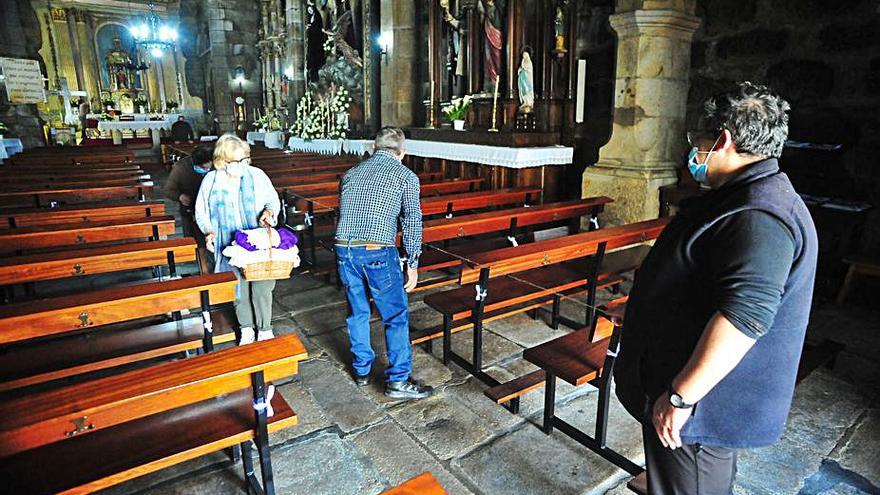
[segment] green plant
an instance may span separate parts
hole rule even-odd
[[[168,110],[173,110],[177,108],[179,106],[177,102],[173,100],[167,100],[165,105]]]
[[[472,96],[468,95],[461,98],[453,98],[450,103],[443,106],[442,111],[450,121],[460,120],[464,120],[470,110],[472,103]]]
[[[0,135],[2,135],[9,131],[8,130],[7,126],[2,122],[0,122]]]
[[[114,100],[110,98],[107,98],[102,100],[102,106],[106,108],[116,108],[116,104]]]

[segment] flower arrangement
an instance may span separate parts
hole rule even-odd
[[[172,100],[166,100],[165,106],[169,111],[177,109],[179,105],[176,101]]]
[[[102,100],[101,101],[103,107],[108,109],[112,109],[116,107],[116,105],[115,101],[111,98],[106,98]]]
[[[326,93],[320,94],[314,94],[309,90],[297,105],[294,124],[290,128],[291,133],[306,140],[319,139],[344,139],[347,135],[349,125],[348,114],[352,99],[347,89],[332,83]]]
[[[269,120],[268,116],[259,116],[252,124],[255,130],[262,132],[265,132],[268,128],[268,124]]]
[[[467,95],[461,98],[453,98],[450,103],[443,106],[441,110],[450,121],[464,120],[468,113],[472,105],[472,95]]]
[[[103,112],[99,115],[99,119],[103,121],[110,121],[114,120],[115,116],[115,111],[109,111]]]
[[[134,107],[137,108],[145,109],[148,107],[149,103],[147,99],[142,96],[139,95],[133,102]]]

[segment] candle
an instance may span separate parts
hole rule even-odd
[[[500,75],[496,75],[495,83],[493,100],[492,117],[492,127],[488,130],[491,132],[497,132],[498,130],[496,126],[497,102],[498,95],[499,91],[499,85]]]
[[[434,118],[434,101],[435,83],[432,79],[430,87],[430,93],[429,97],[430,103],[429,102],[430,108],[429,121],[428,126],[432,128],[435,126],[433,122]]]

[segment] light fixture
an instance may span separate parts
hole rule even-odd
[[[246,78],[244,68],[241,66],[236,66],[234,74],[234,81],[240,84],[244,82]]]
[[[137,25],[130,27],[129,30],[137,44],[148,50],[153,57],[158,58],[162,57],[165,50],[172,50],[178,37],[177,30],[166,24],[162,24],[155,10],[152,0],[149,4],[149,13],[145,21]]]
[[[378,36],[377,41],[381,54],[387,63],[387,57],[391,49],[393,42],[393,33],[390,31],[384,31]]]
[[[285,67],[284,74],[288,80],[292,80],[294,75],[294,70],[292,66]]]

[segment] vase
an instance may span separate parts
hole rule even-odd
[[[465,124],[465,120],[454,120],[453,122],[453,126],[455,130],[459,131],[463,131],[464,129]]]

